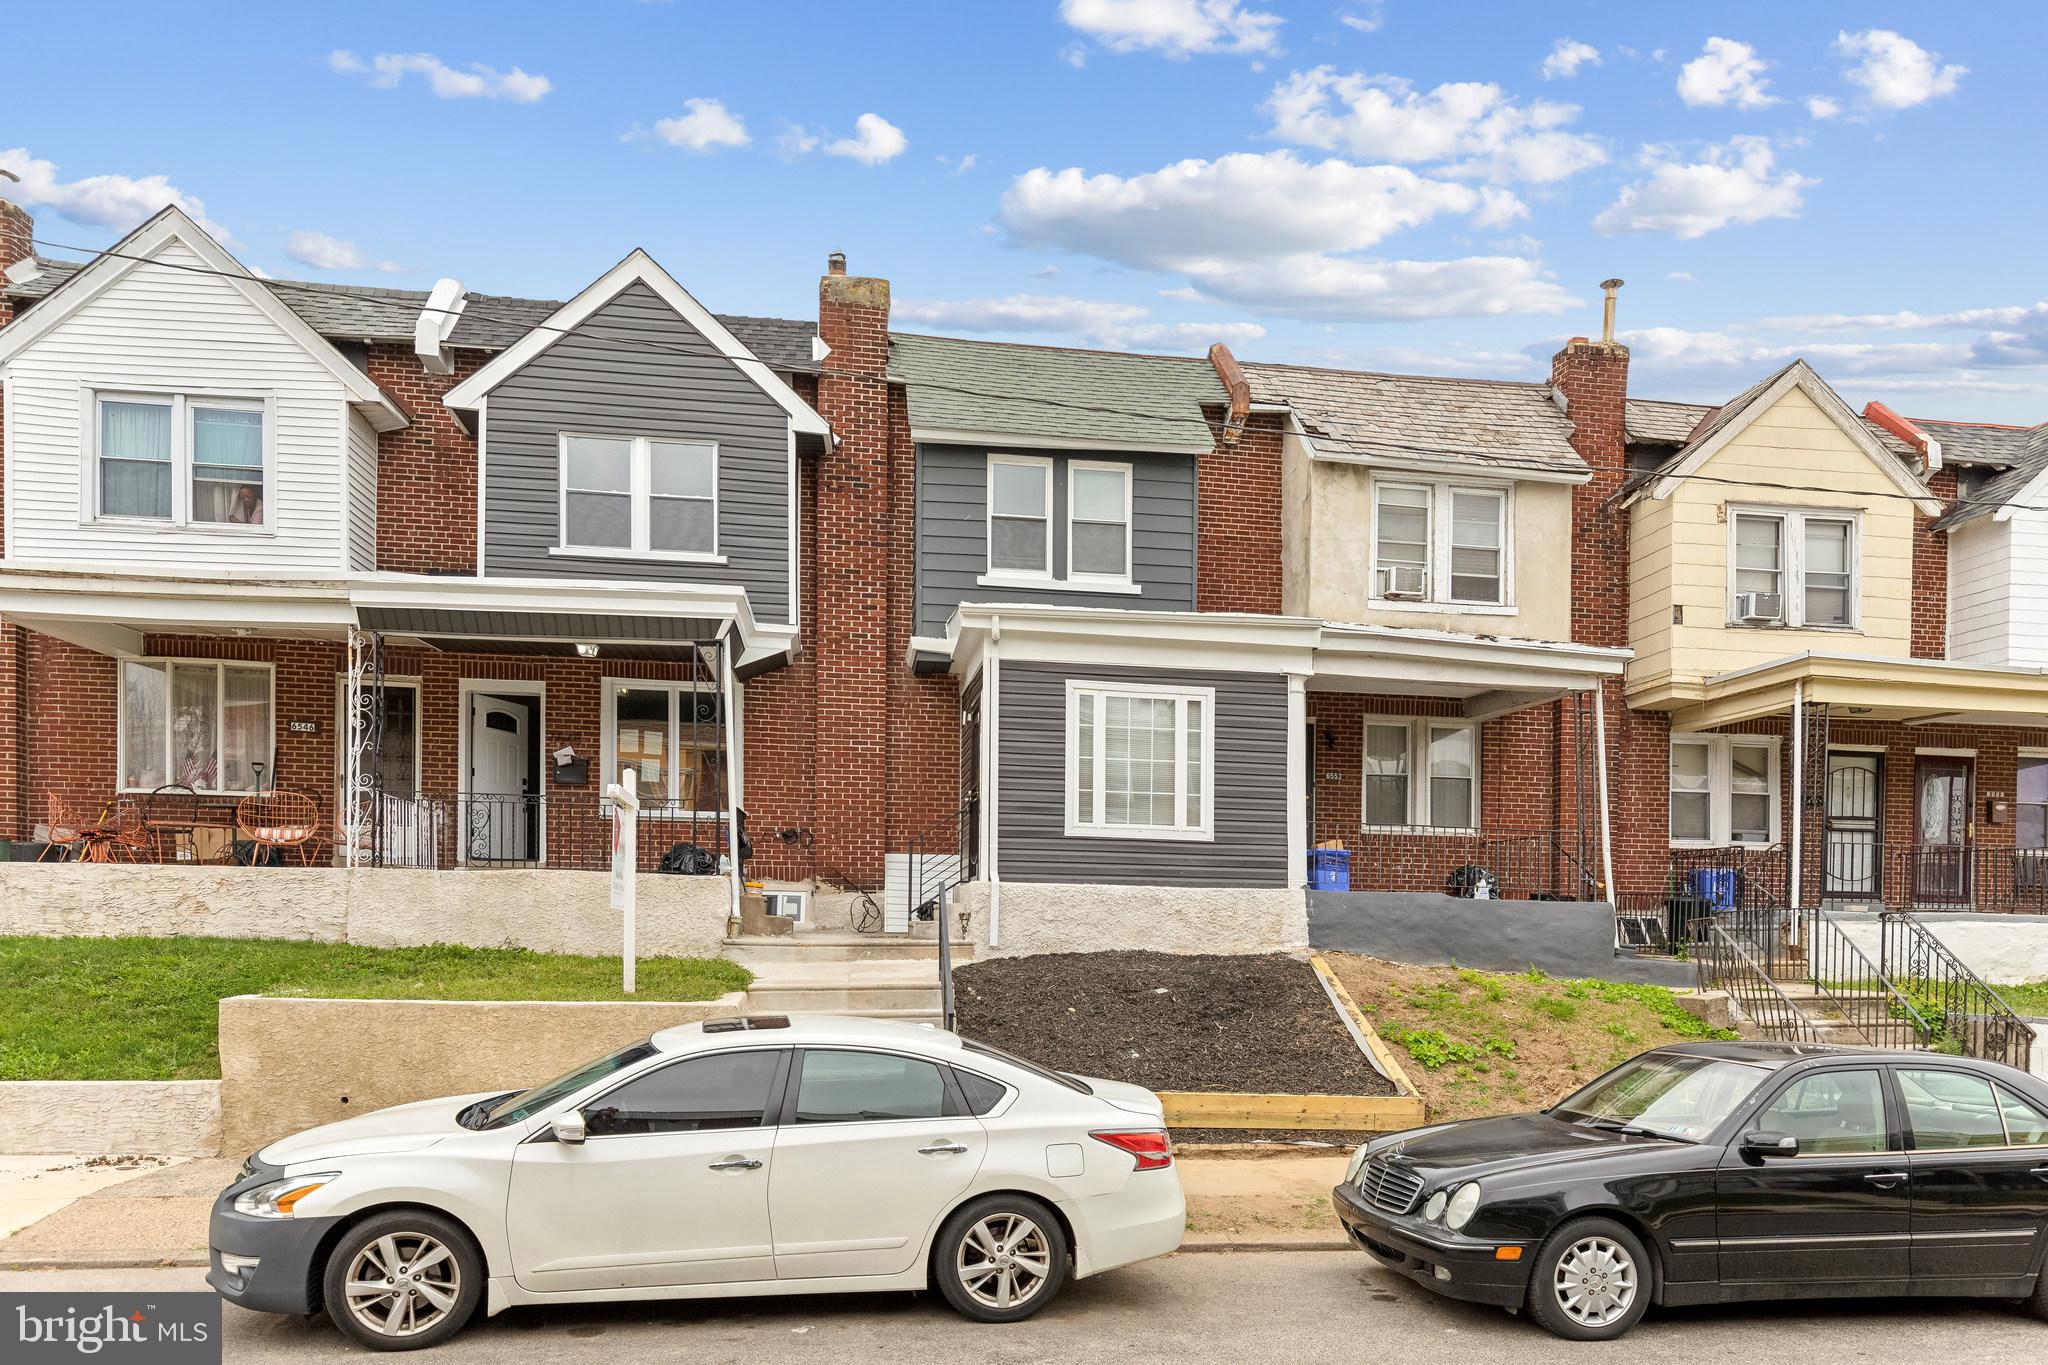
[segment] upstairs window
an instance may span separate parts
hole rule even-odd
[[[1504,489],[1441,483],[1375,481],[1372,597],[1379,607],[1409,602],[1449,606],[1503,606],[1508,603],[1507,574],[1509,497]]]
[[[999,453],[989,455],[987,482],[987,583],[998,586],[1020,580],[1057,587],[1102,591],[1136,591],[1133,581],[1134,468],[1126,463]]]
[[[1848,514],[1771,509],[1731,511],[1729,622],[1737,625],[1806,628],[1852,628],[1858,623],[1858,518]]]
[[[1073,579],[1105,579],[1124,583],[1130,578],[1130,553],[1132,477],[1131,466],[1077,461],[1069,466],[1069,577]]]
[[[101,519],[129,519],[193,525],[263,526],[268,488],[268,410],[264,401],[182,395],[109,394],[95,396],[93,514]]]
[[[612,437],[565,434],[561,437],[562,552],[707,559],[717,557],[717,448],[713,444],[640,437]]]
[[[989,568],[992,573],[1046,577],[1052,576],[1052,504],[1053,462],[1047,458],[1018,456],[994,456],[989,463]]]

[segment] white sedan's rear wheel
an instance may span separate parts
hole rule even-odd
[[[1059,1292],[1067,1275],[1069,1250],[1064,1232],[1053,1214],[1036,1200],[1020,1196],[995,1195],[974,1201],[957,1211],[942,1228],[934,1251],[932,1271],[942,1293],[957,1310],[972,1319],[988,1322],[1015,1322],[1039,1312]]]

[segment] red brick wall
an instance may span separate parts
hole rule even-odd
[[[1254,414],[1235,445],[1217,444],[1215,449],[1197,459],[1198,487],[1197,610],[1277,614],[1283,611],[1281,418],[1276,414]],[[1221,413],[1210,413],[1212,429],[1220,431]]]
[[[368,373],[399,402],[412,421],[405,429],[379,435],[378,471],[378,571],[474,575],[477,562],[477,448],[475,438],[441,402],[446,392],[478,369],[488,357],[483,352],[456,351],[453,375],[427,374],[409,346],[379,343],[368,348]]]
[[[1913,533],[1910,638],[1911,653],[1913,658],[1938,659],[1946,657],[1946,616],[1948,601],[1949,568],[1947,535],[1932,530],[1933,520],[1915,512]],[[1946,503],[1957,497],[1957,475],[1952,468],[1943,468],[1928,479],[1932,491]]]
[[[908,665],[909,641],[914,629],[915,575],[915,446],[911,441],[906,393],[897,386],[890,393],[892,537],[897,548],[886,564],[889,597],[888,792],[888,829],[891,850],[906,851],[909,842],[954,812],[959,806],[959,687],[951,675],[916,676]],[[945,835],[943,845],[924,847],[924,852],[956,852]]]

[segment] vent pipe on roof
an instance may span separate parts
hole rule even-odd
[[[1615,343],[1615,321],[1618,290],[1623,286],[1624,281],[1618,278],[1611,278],[1601,283],[1604,295],[1602,344],[1611,345]]]
[[[455,362],[447,344],[466,304],[466,294],[460,282],[452,278],[443,278],[437,281],[415,322],[415,351],[425,372],[442,375],[452,374]]]

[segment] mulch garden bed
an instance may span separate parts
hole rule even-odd
[[[1308,964],[1285,956],[1193,956],[1140,951],[1037,955],[969,964],[954,970],[958,1030],[1057,1069],[1138,1084],[1153,1090],[1387,1096],[1398,1092],[1365,1058]]]

